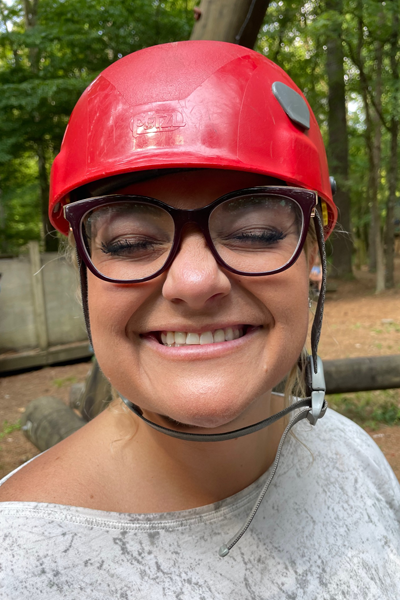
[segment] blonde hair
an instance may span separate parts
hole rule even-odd
[[[304,346],[298,361],[292,368],[287,375],[285,380],[283,393],[285,402],[285,407],[291,404],[296,397],[304,397],[306,392],[304,374],[307,352],[306,346]],[[309,259],[310,253],[314,250],[317,243],[317,239],[314,221],[310,219],[310,223],[304,247],[304,252],[307,260]]]

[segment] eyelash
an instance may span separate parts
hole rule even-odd
[[[286,238],[286,236],[283,232],[279,231],[264,231],[258,234],[249,232],[250,233],[242,232],[235,235],[230,239],[242,241],[259,241],[271,243],[276,243]]]
[[[153,249],[155,246],[154,242],[151,242],[147,240],[141,240],[143,241],[133,243],[128,240],[117,240],[117,241],[107,244],[103,242],[101,244],[101,250],[104,254],[108,254],[115,255],[124,251],[131,249],[140,250]]]

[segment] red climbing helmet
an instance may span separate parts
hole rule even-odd
[[[128,55],[110,66],[85,90],[72,113],[61,148],[52,168],[49,212],[52,224],[65,235],[70,227],[64,218],[62,206],[70,201],[69,193],[90,183],[118,175],[147,170],[177,168],[215,168],[245,171],[268,175],[283,180],[291,185],[317,191],[321,200],[326,238],[336,223],[337,210],[333,201],[325,150],[318,124],[304,96],[285,72],[261,54],[238,45],[212,41],[188,41],[155,46]]]

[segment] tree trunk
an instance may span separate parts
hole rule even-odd
[[[398,158],[398,122],[395,117],[392,117],[390,131],[390,153],[388,175],[388,188],[389,188],[387,204],[385,240],[386,252],[386,259],[385,282],[386,288],[394,288],[394,263],[395,241],[395,231],[394,214],[396,199],[397,178]]]
[[[381,130],[382,80],[381,75],[382,67],[383,47],[380,41],[375,42],[374,53],[376,76],[374,80],[366,76],[362,51],[364,39],[363,2],[358,2],[357,6],[358,14],[358,33],[357,56],[352,56],[360,70],[360,80],[361,92],[364,105],[366,126],[365,131],[365,139],[369,164],[368,199],[371,206],[371,219],[369,240],[370,270],[372,269],[376,259],[376,292],[379,293],[385,289],[384,265],[384,258],[381,234],[380,214],[378,196],[380,177],[381,147]],[[379,16],[380,25],[384,22],[382,11]],[[375,91],[371,92],[372,86]]]
[[[42,219],[42,224],[44,248],[46,252],[58,251],[58,239],[57,234],[50,222],[48,215],[49,185],[46,166],[45,145],[43,139],[38,141],[36,145],[38,161],[38,170]],[[39,0],[23,0],[25,27],[27,31],[34,29],[37,24],[37,16]],[[39,61],[40,59],[39,48],[32,46],[29,50],[29,59],[31,72],[37,75],[39,71]],[[36,112],[33,117],[37,122],[40,118]]]
[[[385,288],[385,270],[383,249],[382,242],[380,218],[380,213],[376,188],[372,188],[371,192],[372,194],[371,218],[375,225],[375,240],[374,240],[376,251],[376,293],[382,292]],[[377,170],[376,165],[371,165],[371,169]],[[376,179],[373,175],[372,178]]]
[[[394,212],[396,200],[396,194],[398,175],[397,176],[398,162],[398,133],[399,125],[397,115],[397,107],[399,100],[399,73],[398,64],[396,57],[399,35],[398,31],[399,25],[399,18],[398,13],[395,9],[393,16],[393,25],[390,49],[390,59],[392,72],[393,86],[392,115],[390,123],[390,149],[388,171],[388,187],[389,189],[387,203],[385,241],[386,249],[386,262],[385,283],[387,288],[394,288],[394,255],[395,235]]]
[[[378,202],[379,166],[380,150],[377,146],[380,141],[380,123],[374,123],[371,114],[371,108],[369,104],[366,88],[364,86],[362,95],[364,103],[366,119],[366,124],[365,137],[367,149],[369,165],[368,194],[371,207],[371,218],[370,243],[374,248],[374,255],[376,259],[376,292],[379,293],[385,289],[384,272],[384,262],[381,235],[380,214]],[[379,105],[381,90],[377,81],[376,101]],[[376,126],[375,132],[374,125]]]
[[[6,251],[5,229],[6,217],[5,209],[4,204],[2,200],[2,196],[3,194],[1,186],[1,180],[0,183],[0,253],[5,253]]]
[[[369,240],[369,272],[374,273],[379,273],[378,263],[381,268],[381,252],[380,231],[377,233],[377,227],[380,227],[379,211],[377,206],[378,198],[377,198],[379,186],[379,168],[381,160],[381,145],[382,131],[379,116],[374,110],[369,118],[370,112],[368,115],[369,125],[367,122],[367,133],[370,137],[370,161],[368,195],[369,204],[371,205],[371,214]],[[376,80],[376,101],[380,110],[381,106],[382,82],[381,74],[382,64],[382,44],[378,41],[375,45],[375,50],[377,71]],[[367,94],[365,89],[364,98],[364,104],[368,102]],[[380,255],[378,262],[378,253]],[[371,127],[369,132],[368,127]]]
[[[371,217],[368,238],[368,269],[370,273],[376,273],[377,266],[376,247],[376,223],[371,214]],[[369,196],[369,190],[368,193]]]
[[[328,146],[328,156],[331,172],[338,184],[338,189],[335,200],[339,210],[339,227],[346,233],[337,233],[332,238],[333,253],[332,253],[334,276],[341,277],[352,277],[352,251],[353,247],[350,216],[350,201],[348,185],[348,137],[347,126],[342,42],[341,21],[343,9],[343,0],[328,0],[326,4],[327,10],[335,12],[337,16],[336,22],[332,22],[327,39],[327,71],[329,91],[328,96],[329,113],[328,118],[329,141]]]
[[[202,0],[196,12],[198,16],[193,28],[191,36],[191,40],[215,40],[235,43],[250,48],[254,46],[267,9],[269,4],[269,0]]]
[[[380,175],[381,153],[381,143],[382,135],[380,118],[375,109],[370,116],[371,133],[372,137],[370,164],[370,181],[371,203],[371,224],[374,223],[374,242],[376,262],[376,292],[379,293],[385,289],[385,274],[384,255],[382,243],[380,214],[378,197],[379,191]],[[381,112],[382,100],[382,44],[379,40],[375,45],[375,58],[376,70],[375,93],[375,106]],[[382,14],[379,20],[383,20]]]
[[[38,2],[40,0],[23,0],[24,12],[24,17],[25,27],[27,31],[33,29],[36,25],[37,20]],[[33,73],[37,74],[39,65],[39,49],[36,47],[29,47],[29,54],[30,68]]]

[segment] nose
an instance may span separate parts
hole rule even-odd
[[[231,287],[230,279],[217,263],[200,231],[193,228],[188,228],[183,236],[179,250],[171,266],[168,270],[162,292],[165,299],[177,303],[184,303],[191,308],[198,310],[211,304],[229,294]]]

